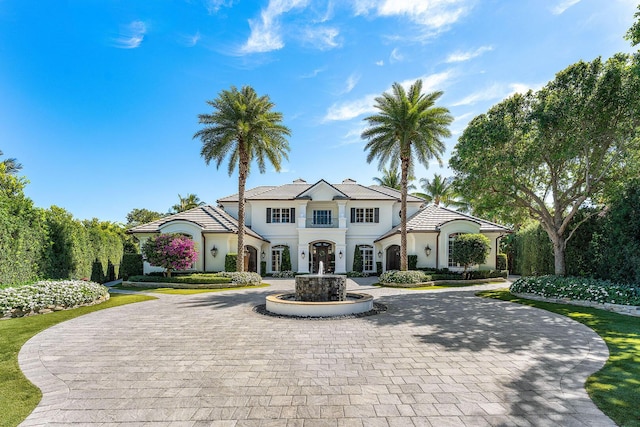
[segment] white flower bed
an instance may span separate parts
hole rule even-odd
[[[0,289],[0,317],[20,317],[34,314],[38,314],[67,309],[90,304],[109,299],[109,293],[106,287],[97,283],[77,280],[66,280],[62,281],[40,281],[34,284],[30,285]]]
[[[288,270],[284,271],[273,272],[271,277],[278,278],[294,278],[296,274],[295,272]]]
[[[386,284],[415,284],[424,282],[428,280],[427,276],[424,272],[415,270],[405,271],[390,270],[380,275],[379,279],[381,283]]]
[[[248,272],[221,272],[216,274],[219,276],[231,278],[233,284],[250,285],[261,284],[262,278],[258,273]]]

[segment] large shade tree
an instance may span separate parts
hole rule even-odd
[[[446,148],[442,139],[450,136],[449,126],[453,120],[448,109],[434,105],[442,95],[442,91],[422,94],[422,81],[418,80],[406,91],[400,83],[393,83],[392,90],[375,99],[375,107],[379,112],[364,119],[369,125],[362,134],[362,138],[368,140],[364,150],[368,152],[367,159],[369,163],[377,157],[381,169],[389,163],[391,170],[401,169],[401,240],[400,267],[403,271],[408,269],[407,246],[407,199],[409,178],[413,171],[413,166],[416,161],[428,168],[429,160],[435,158],[442,164],[441,155]]]
[[[540,222],[553,244],[555,274],[566,275],[565,252],[567,243],[582,222],[570,225],[581,206],[603,207],[606,195],[629,175],[637,173],[638,127],[640,123],[640,71],[638,59],[619,53],[607,61],[578,62],[557,74],[556,78],[539,91],[510,97],[471,121],[460,138],[450,161],[462,193],[477,202],[474,208],[494,209],[501,206],[513,211],[526,211],[530,217]],[[591,215],[597,214],[601,209],[593,209]]]
[[[202,143],[201,154],[207,165],[213,160],[218,168],[228,158],[228,172],[231,177],[237,165],[238,169],[238,254],[244,254],[245,218],[245,188],[251,165],[255,161],[261,174],[266,171],[266,161],[270,162],[276,171],[280,172],[282,160],[288,158],[289,145],[286,137],[291,135],[289,128],[282,124],[282,113],[273,111],[274,105],[268,96],[259,96],[251,86],[244,86],[239,90],[233,85],[229,90],[222,90],[216,99],[207,102],[213,109],[212,114],[199,114],[199,121],[204,127],[195,134],[193,138],[199,138]],[[244,271],[244,256],[237,256],[236,271]]]

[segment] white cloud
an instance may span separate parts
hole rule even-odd
[[[205,3],[205,7],[206,7],[209,14],[213,14],[218,12],[222,7],[231,7],[235,1],[231,0],[206,0]]]
[[[375,107],[375,99],[379,94],[370,94],[358,99],[341,103],[335,103],[329,108],[323,120],[324,122],[331,121],[339,121],[350,120],[361,115],[373,113],[377,111]],[[427,76],[420,77],[423,82],[423,93],[428,93],[441,88],[452,75],[450,71],[434,74]],[[417,79],[406,80],[399,83],[405,88],[410,87]]]
[[[453,53],[448,56],[445,62],[450,63],[459,62],[463,62],[472,59],[481,55],[486,52],[493,50],[493,46],[483,46],[475,50],[464,52],[459,51]]]
[[[384,61],[382,60],[378,60],[380,61],[376,61],[375,64],[375,65],[380,66],[384,66]]]
[[[322,68],[315,69],[310,73],[300,76],[300,78],[306,79],[308,78],[312,78],[316,77],[319,73],[326,71],[326,67],[322,67]]]
[[[200,33],[196,31],[196,34],[192,35],[184,36],[183,39],[186,46],[191,47],[195,46],[199,41],[201,37]]]
[[[341,93],[348,93],[352,91],[359,81],[361,77],[361,75],[356,73],[352,73],[347,79],[344,91]]]
[[[525,93],[529,90],[537,90],[543,86],[543,84],[506,83],[495,83],[490,86],[471,94],[464,98],[450,105],[453,106],[472,105],[478,102],[504,99],[516,93]]]
[[[399,52],[398,48],[394,48],[391,53],[390,56],[390,63],[401,62],[404,58],[404,56]]]
[[[147,31],[145,23],[141,21],[133,21],[122,29],[119,36],[113,39],[114,47],[126,49],[131,49],[139,47],[142,42]]]
[[[241,48],[241,53],[250,53],[267,52],[280,49],[285,46],[281,35],[279,17],[295,8],[301,8],[307,5],[308,0],[270,0],[267,8],[262,10],[259,20],[249,20],[249,25],[251,29],[251,33],[247,41]]]
[[[582,0],[560,0],[556,5],[551,8],[551,12],[556,15],[557,15],[561,14],[574,5],[580,2]]]
[[[414,0],[357,0],[354,4],[355,14],[367,14],[372,11],[379,16],[404,16],[416,23],[434,29],[440,29],[454,23],[470,10],[473,0],[422,0],[418,1]]]
[[[302,34],[302,42],[313,46],[321,50],[326,50],[335,48],[341,46],[337,39],[339,32],[336,28],[326,27],[315,28],[307,27]]]

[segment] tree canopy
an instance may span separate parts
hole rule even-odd
[[[540,222],[554,245],[555,274],[565,275],[565,262],[564,257],[566,245],[577,227],[570,230],[568,226],[582,205],[602,206],[607,192],[613,183],[623,181],[638,171],[637,156],[639,146],[638,129],[640,122],[640,78],[638,58],[623,54],[618,54],[605,62],[598,58],[591,62],[579,62],[562,71],[540,91],[514,95],[491,108],[488,112],[473,119],[460,137],[450,161],[462,194],[475,202],[474,211],[493,210],[508,216],[508,212],[525,212],[532,218]]]
[[[417,80],[407,91],[397,82],[393,84],[392,90],[375,99],[375,107],[379,113],[364,118],[369,127],[362,132],[362,138],[368,140],[364,150],[368,151],[367,163],[377,158],[381,169],[388,164],[390,170],[401,170],[401,222],[400,269],[406,271],[408,267],[407,246],[407,198],[409,182],[416,161],[427,167],[431,159],[435,158],[442,164],[441,155],[445,149],[443,139],[450,136],[449,126],[453,120],[448,109],[434,105],[443,93],[439,91],[426,94],[422,94],[422,80]]]

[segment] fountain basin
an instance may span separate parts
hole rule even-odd
[[[296,301],[315,302],[342,301],[346,300],[346,275],[330,275],[316,274],[314,275],[300,275],[295,277],[295,291]]]
[[[266,310],[272,313],[289,316],[304,317],[332,317],[364,313],[373,310],[373,296],[368,294],[360,293],[346,293],[346,298],[341,301],[326,301],[320,302],[300,301],[296,300],[296,294],[292,293],[271,295],[266,297]]]

